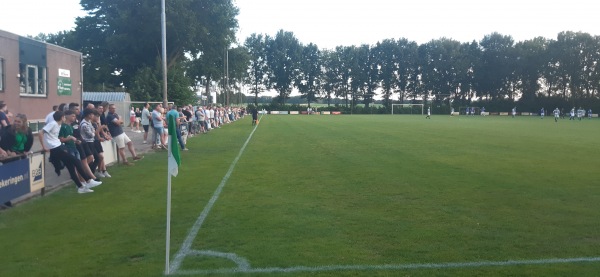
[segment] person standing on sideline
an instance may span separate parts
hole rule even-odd
[[[141,115],[141,122],[144,132],[144,137],[143,144],[147,144],[147,138],[149,130],[149,123],[150,125],[149,119],[151,116],[150,111],[147,109],[151,106],[150,105],[149,103],[145,103]]]
[[[134,107],[132,105],[129,112],[129,126],[127,127],[131,127],[131,131],[134,131],[135,125],[135,119],[136,119]]]
[[[97,111],[97,115],[92,123],[96,131],[94,143],[96,150],[100,156],[100,160],[97,173],[98,177],[113,177],[108,173],[104,159],[104,153],[102,145],[102,142],[106,141],[111,139],[107,125],[102,125],[100,115],[103,114],[104,110],[103,106],[99,105],[96,110]]]
[[[185,151],[189,150],[185,147],[185,144],[182,138],[181,132],[180,125],[182,121],[180,115],[180,114],[177,109],[177,106],[173,104],[172,106],[171,104],[171,108],[167,113],[167,119],[169,115],[173,116],[175,120],[176,126],[175,125],[177,139],[179,143],[181,148],[184,152]]]
[[[512,117],[514,118],[516,114],[516,107],[513,107],[512,112]]]
[[[94,142],[95,141],[97,132],[95,128],[92,124],[96,119],[99,114],[95,109],[91,108],[86,108],[83,112],[83,117],[80,124],[80,134],[83,140],[82,145],[84,149],[88,164],[92,173],[94,173],[98,167],[101,161],[101,158],[97,150],[96,146]],[[103,174],[98,177],[104,177]]]
[[[591,119],[592,117],[592,109],[590,109],[592,108],[588,109],[587,114],[588,112],[588,119]]]
[[[159,149],[164,147],[166,143],[162,140],[163,136],[164,128],[163,120],[161,112],[162,105],[160,104],[156,104],[155,108],[151,115],[151,118],[153,126],[153,134],[152,143],[153,141],[152,149]]]
[[[545,113],[544,107],[543,109],[542,107],[540,111],[541,119],[544,119]]]
[[[10,113],[9,114],[8,108],[6,103],[0,103],[0,129],[1,129],[10,125],[9,117]]]
[[[141,133],[142,131],[140,130],[141,120],[141,112],[139,108],[135,108],[135,124],[136,128],[135,132],[137,133]]]
[[[255,126],[257,124],[258,116],[258,110],[255,108],[253,108],[252,111],[252,126]]]
[[[73,136],[82,143],[76,144],[76,146],[80,155],[81,163],[84,170],[91,176],[95,176],[91,170],[87,157],[91,154],[90,150],[85,147],[86,146],[83,142],[83,138],[81,137],[80,126],[81,112],[80,107],[78,103],[73,102],[68,105],[68,109],[74,112],[75,116],[75,121],[72,122],[71,125],[73,129]]]
[[[205,114],[204,110],[202,106],[199,106],[196,111],[195,113],[199,126],[200,130],[198,130],[202,133],[206,133]]]
[[[135,151],[133,144],[129,137],[124,133],[122,125],[123,121],[118,114],[115,113],[116,109],[115,104],[109,104],[109,111],[106,117],[108,128],[113,140],[116,144],[118,149],[118,153],[122,161],[122,165],[133,165],[133,163],[128,162],[125,153],[125,146],[127,145],[128,149],[132,156],[134,161],[140,160],[144,156],[138,156]]]
[[[553,110],[555,122],[557,122],[559,118],[560,114],[560,110],[557,108],[555,108],[554,112]]]
[[[430,107],[428,107],[427,112],[427,114],[426,119],[430,119],[431,111],[430,112]]]
[[[89,193],[94,191],[90,189],[103,183],[92,178],[95,176],[89,176],[82,166],[81,161],[70,154],[65,150],[58,136],[64,116],[63,111],[56,111],[53,116],[54,121],[52,121],[47,125],[44,126],[38,133],[40,143],[44,152],[50,152],[51,158],[61,161],[67,168],[71,178],[77,187],[78,189],[78,193]],[[85,185],[80,182],[76,172],[83,176],[88,180]],[[66,139],[77,140],[72,136],[70,136]]]

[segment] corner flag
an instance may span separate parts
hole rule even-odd
[[[177,126],[175,121],[175,117],[172,115],[168,115],[168,122],[169,144],[168,167],[169,174],[173,176],[177,176],[178,172],[178,167],[181,163],[180,158],[180,154],[179,150],[176,130]]]

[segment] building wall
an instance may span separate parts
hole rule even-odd
[[[0,58],[4,59],[5,89],[0,95],[0,99],[6,103],[10,112],[14,114],[21,113],[26,114],[30,121],[43,120],[51,110],[53,105],[74,102],[82,104],[82,90],[81,53],[53,45],[36,41],[0,30]],[[38,72],[44,67],[46,71],[46,95],[38,95],[34,93],[23,95],[26,87],[21,85],[25,80],[23,70],[28,70],[27,64],[32,64],[38,66]],[[59,82],[63,84],[63,89],[70,81],[70,94],[66,89],[60,90],[63,94],[59,95]],[[59,77],[59,70],[63,76]]]

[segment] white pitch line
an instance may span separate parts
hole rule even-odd
[[[196,275],[246,273],[286,273],[309,272],[342,271],[352,270],[359,271],[390,270],[403,270],[426,269],[439,269],[458,268],[502,266],[529,265],[544,265],[570,263],[595,262],[600,262],[600,257],[580,257],[576,258],[555,258],[549,259],[527,260],[488,261],[468,262],[440,263],[408,264],[369,265],[340,265],[318,266],[314,267],[306,266],[298,266],[286,268],[273,267],[269,268],[243,269],[229,269],[207,270],[185,270],[177,272],[178,275]]]
[[[238,161],[242,155],[245,149],[252,137],[258,126],[257,124],[240,150],[237,156],[231,164],[226,174],[213,194],[213,195],[205,207],[188,234],[179,251],[178,251],[169,268],[169,270],[172,274],[177,272],[182,263],[184,258],[190,253],[191,246],[197,235],[204,221],[210,212],[215,203],[219,197],[221,193],[223,188],[227,182],[233,171]],[[261,116],[260,119],[261,121],[263,116]]]

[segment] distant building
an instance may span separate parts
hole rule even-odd
[[[0,30],[0,99],[7,104],[10,112],[15,115],[21,113],[26,114],[30,121],[43,121],[46,115],[52,110],[52,106],[71,102],[82,103],[82,53],[54,45],[38,41]]]
[[[132,103],[131,101],[130,94],[126,92],[83,92],[83,101],[84,105],[91,103],[97,106],[103,102],[107,102],[110,104],[115,104],[116,112],[119,115],[124,117],[122,118],[127,125],[129,122],[129,111]],[[138,107],[142,107],[144,104],[138,104]]]

